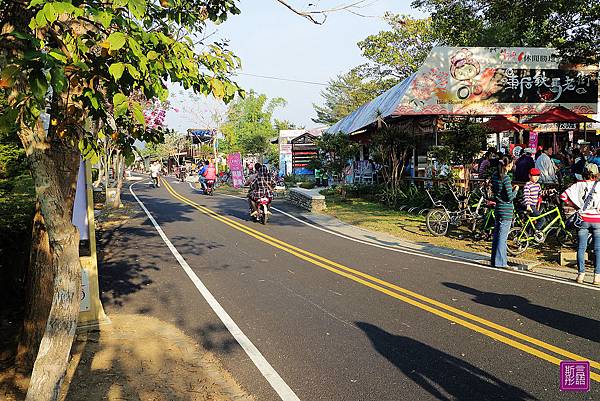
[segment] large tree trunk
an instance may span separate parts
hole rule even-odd
[[[24,321],[19,342],[16,360],[16,370],[27,375],[32,371],[42,337],[44,333],[52,302],[54,272],[52,268],[52,259],[48,235],[41,210],[40,202],[37,202],[35,215],[33,220],[32,239],[30,254],[30,261],[26,276],[26,296]]]
[[[72,213],[75,195],[80,154],[75,147],[58,139],[51,140],[47,138],[42,124],[39,120],[34,128],[22,125],[19,133],[29,160],[41,213],[45,224],[51,258],[51,264],[38,268],[52,270],[54,281],[52,296],[52,302],[45,329],[34,364],[26,401],[54,401],[58,399],[61,385],[67,367],[69,355],[76,329],[80,303],[81,269],[79,257],[79,233],[72,223]]]

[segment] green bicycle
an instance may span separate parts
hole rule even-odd
[[[492,237],[495,224],[495,217],[494,204],[488,200],[485,205],[485,211],[480,219],[475,220],[472,225],[471,229],[473,236],[476,241],[482,240],[489,241]]]
[[[537,216],[528,215],[522,227],[514,227],[509,231],[508,238],[508,252],[513,256],[518,256],[525,252],[531,244],[544,244],[548,238],[550,233],[554,232],[556,240],[562,246],[575,244],[575,235],[567,229],[561,208],[558,200],[553,208]],[[543,226],[538,229],[536,224],[543,219],[545,220]],[[558,198],[557,192],[551,197]]]

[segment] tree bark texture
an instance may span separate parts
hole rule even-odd
[[[125,163],[124,158],[121,151],[117,150],[114,156],[115,160],[115,169],[116,181],[115,194],[113,202],[113,208],[117,208],[121,207],[121,191],[123,183],[124,163]]]
[[[72,214],[75,195],[80,156],[76,146],[58,139],[49,139],[40,120],[33,128],[22,124],[19,134],[27,153],[33,177],[35,188],[47,234],[50,253],[50,264],[38,267],[42,269],[51,269],[54,278],[51,307],[33,368],[26,401],[54,401],[58,399],[76,329],[80,303],[81,271],[79,256],[79,232],[72,223]]]
[[[37,202],[33,221],[32,240],[30,254],[30,261],[26,275],[26,296],[24,321],[19,341],[16,360],[16,368],[20,373],[28,374],[32,371],[42,337],[44,333],[52,301],[54,274],[52,267],[52,258],[48,236],[41,209],[40,202]]]

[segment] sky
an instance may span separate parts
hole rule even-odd
[[[389,27],[381,17],[387,11],[421,17],[422,13],[410,7],[411,0],[367,0],[367,6],[356,11],[369,17],[362,17],[343,11],[330,13],[324,25],[316,25],[290,11],[275,0],[242,0],[237,6],[242,10],[240,15],[230,17],[225,23],[211,29],[217,32],[210,38],[216,40],[228,39],[232,51],[241,58],[242,66],[241,73],[268,76],[326,84],[329,80],[366,61],[361,54],[356,42]],[[238,75],[233,79],[248,92],[252,88],[258,93],[265,93],[269,98],[282,97],[287,100],[287,107],[275,111],[275,118],[287,120],[310,129],[319,126],[310,119],[315,116],[313,103],[321,104],[322,100],[320,93],[326,86],[261,78],[245,75]],[[171,102],[180,112],[171,111],[167,112],[166,125],[183,133],[189,128],[214,128],[210,116],[213,112],[225,110],[225,106],[211,99],[200,99],[175,88],[171,88]],[[322,9],[352,3],[352,0],[315,0],[316,7]],[[292,0],[288,2],[301,10],[311,1]]]

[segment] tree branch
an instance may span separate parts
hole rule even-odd
[[[294,13],[302,17],[307,19],[313,23],[318,25],[322,25],[325,23],[329,13],[342,11],[346,11],[359,16],[364,16],[353,10],[357,8],[362,8],[372,3],[367,3],[367,0],[358,0],[353,2],[349,4],[345,4],[335,7],[327,9],[310,11],[303,11],[296,8],[291,5],[285,0],[276,0],[281,4],[287,8]]]

